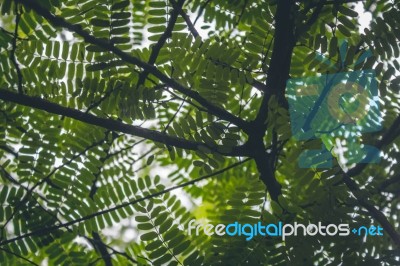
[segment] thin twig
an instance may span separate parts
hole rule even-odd
[[[3,248],[0,247],[0,250],[2,250],[7,253],[11,254],[27,262],[28,262],[33,265],[39,266],[39,265],[32,261],[12,251],[7,249]]]
[[[229,166],[215,172],[198,178],[184,183],[179,185],[174,186],[147,196],[127,202],[123,203],[112,208],[97,212],[77,219],[69,222],[64,223],[49,227],[36,230],[16,237],[1,241],[0,246],[3,246],[10,243],[32,236],[45,234],[61,228],[65,228],[74,224],[82,222],[104,214],[109,213],[128,206],[133,205],[140,202],[160,196],[177,189],[182,188],[189,186],[218,175],[247,162],[253,159],[252,158],[248,158],[242,161],[237,162]]]

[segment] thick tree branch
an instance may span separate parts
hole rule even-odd
[[[228,156],[247,156],[248,152],[246,146],[239,146],[235,147],[229,152],[220,152],[219,146],[211,147],[206,144],[192,141],[161,133],[157,131],[144,128],[137,126],[129,125],[113,119],[103,118],[74,109],[62,106],[40,98],[18,94],[10,91],[0,89],[0,99],[6,101],[15,103],[41,110],[54,114],[66,116],[86,123],[108,129],[112,131],[119,132],[143,138],[171,146],[188,150],[198,150],[199,146],[206,146],[212,151]]]
[[[30,8],[50,22],[53,26],[66,28],[80,36],[88,43],[95,45],[113,53],[126,62],[137,66],[153,75],[163,82],[168,86],[193,99],[206,108],[210,113],[239,127],[246,132],[252,131],[249,123],[239,118],[222,108],[211,103],[203,97],[197,92],[187,88],[175,80],[170,78],[154,66],[144,62],[137,58],[129,54],[124,52],[106,40],[99,38],[97,38],[87,32],[79,25],[71,24],[64,19],[51,13],[51,12],[44,8],[34,0],[23,1],[23,5]]]
[[[276,180],[275,175],[275,158],[276,154],[268,154],[265,150],[260,141],[257,149],[257,153],[254,157],[260,177],[260,180],[264,183],[269,194],[272,200],[278,203],[278,198],[282,193],[281,188],[281,184]]]
[[[267,86],[264,84],[256,80],[252,80],[254,81],[251,84],[252,86],[262,92],[266,92],[267,90]]]
[[[167,40],[169,38],[172,36],[172,32],[177,20],[179,14],[179,10],[182,9],[183,4],[185,0],[179,0],[178,2],[171,13],[166,30],[164,32],[161,36],[157,43],[152,47],[152,51],[149,59],[148,64],[152,65],[155,63],[159,53],[162,47],[163,47]]]
[[[268,102],[274,94],[282,106],[284,99],[286,84],[289,74],[292,53],[294,46],[294,20],[292,12],[292,0],[279,0],[275,17],[276,23],[274,37],[274,44],[272,53],[270,66],[267,75],[267,84],[268,90],[265,91],[259,111],[256,118],[253,122],[253,131],[249,136],[249,144],[253,153],[252,155],[256,162],[260,174],[260,178],[266,186],[272,200],[277,201],[278,197],[281,193],[281,186],[275,178],[275,171],[274,173],[276,158],[277,154],[267,154],[264,149],[264,144],[263,139],[267,126],[265,122],[267,117],[268,107]]]
[[[113,265],[111,257],[107,250],[107,246],[105,245],[97,232],[93,232],[92,234],[93,238],[92,241],[90,241],[94,247],[98,250],[105,264],[105,266],[111,266]]]
[[[274,94],[281,105],[282,106],[287,106],[284,95],[285,95],[286,82],[289,77],[289,75],[292,53],[295,44],[294,27],[294,20],[292,10],[292,0],[283,0],[278,1],[276,14],[275,16],[276,26],[275,24],[274,42],[269,69],[268,69],[266,85],[267,87],[259,110],[256,118],[255,123],[263,133],[266,129],[265,121],[267,117],[268,109],[268,102]]]

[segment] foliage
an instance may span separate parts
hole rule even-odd
[[[51,265],[337,265],[393,265],[399,263],[399,217],[400,169],[398,164],[400,124],[399,109],[400,1],[365,1],[359,4],[374,17],[368,28],[361,30],[354,1],[237,0],[233,1],[135,0],[28,0],[2,0],[0,27],[0,203],[0,265],[37,265],[45,261]],[[336,162],[331,169],[297,167],[298,157],[303,150],[322,146],[321,140],[298,141],[292,138],[285,89],[287,78],[314,76],[332,72],[345,59],[344,71],[374,69],[378,80],[383,126],[382,131],[363,135],[361,141],[382,149],[380,164],[344,166],[337,151],[332,151]],[[325,223],[362,225],[379,224],[385,229],[384,237],[290,237],[285,240],[257,236],[253,239],[188,234],[187,227],[191,219],[202,219],[214,224],[272,222]],[[345,137],[324,139],[323,145],[345,149],[348,144]],[[343,59],[339,49],[342,38],[348,41],[347,55]],[[374,55],[366,60],[358,60],[367,49]],[[332,64],[321,63],[321,55],[329,59]]]

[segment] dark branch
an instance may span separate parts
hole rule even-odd
[[[268,69],[266,85],[267,87],[259,110],[255,122],[260,128],[259,130],[264,133],[266,129],[265,121],[268,115],[268,103],[272,96],[275,95],[280,105],[286,107],[287,105],[284,95],[285,95],[286,82],[289,77],[289,75],[292,53],[295,44],[294,27],[294,23],[292,11],[292,1],[288,0],[279,0],[275,17],[276,25],[275,24],[274,42],[269,69]]]
[[[18,158],[18,153],[12,149],[13,148],[6,146],[8,145],[0,145],[0,149],[1,149],[11,154],[16,158]]]
[[[97,249],[102,257],[102,258],[104,262],[105,266],[112,266],[113,264],[111,259],[111,255],[108,253],[107,248],[107,247],[102,241],[99,234],[96,232],[94,232],[92,233],[93,239],[89,240],[96,249],[97,247]]]
[[[92,109],[96,108],[109,97],[110,97],[112,93],[116,92],[122,86],[119,86],[114,89],[110,89],[105,93],[103,97],[96,102],[93,103],[87,108],[86,113],[89,113]]]
[[[167,135],[160,132],[144,128],[137,126],[129,125],[113,119],[101,118],[91,114],[88,114],[78,110],[62,106],[40,98],[22,95],[9,91],[0,89],[0,99],[45,111],[54,114],[66,116],[89,124],[94,125],[117,132],[120,132],[131,135],[144,138],[149,140],[171,146],[188,150],[198,150],[199,146],[207,146],[211,151],[219,153],[229,156],[247,156],[248,152],[245,146],[238,146],[233,148],[231,152],[220,152],[219,146],[211,147],[204,143],[201,143]]]
[[[94,173],[94,178],[91,187],[89,195],[89,197],[93,199],[93,198],[96,193],[98,188],[97,185],[99,178],[102,173],[106,160],[110,158],[111,156],[110,151],[113,143],[117,138],[116,134],[112,134],[112,138],[107,142],[107,147],[105,152],[106,154],[105,156],[100,158],[100,161],[101,163],[98,169],[97,173]]]
[[[172,37],[172,32],[177,20],[179,13],[179,9],[181,9],[184,2],[184,0],[179,0],[179,1],[176,5],[171,13],[170,20],[169,18],[168,24],[164,32],[160,37],[158,41],[152,48],[152,49],[148,63],[150,65],[154,65],[160,52],[160,51],[166,42],[168,38]],[[137,88],[141,86],[145,81],[149,73],[149,71],[145,70],[140,74],[137,85]]]
[[[2,176],[9,181],[14,184],[25,188],[26,187],[22,185],[13,177],[12,176],[3,166],[4,165],[0,165],[0,173],[2,173]]]
[[[400,174],[397,175],[392,177],[388,179],[381,183],[381,184],[378,189],[381,192],[386,190],[386,188],[396,183],[400,183]]]
[[[184,11],[181,6],[178,5],[175,0],[170,0],[171,3],[174,9],[177,9],[182,18],[184,19],[187,25],[189,30],[195,38],[199,36],[200,36],[194,25],[187,14]]]
[[[194,26],[196,24],[199,18],[200,18],[204,11],[206,7],[212,0],[207,0],[200,8],[197,16],[194,22]]]
[[[11,254],[16,257],[25,261],[33,265],[38,266],[39,266],[39,265],[32,261],[12,251],[4,248],[0,248],[0,250],[1,250],[7,253]]]
[[[241,13],[240,13],[238,18],[235,24],[236,28],[238,26],[244,14],[246,8],[248,4],[248,0],[245,0],[245,1],[242,8]]]
[[[114,254],[122,256],[126,258],[131,262],[137,264],[139,263],[125,252],[121,252],[116,250],[110,246],[104,243],[103,242],[104,247],[112,251],[113,252],[109,255],[113,255]],[[86,239],[91,242],[96,242],[96,240],[85,236]]]
[[[260,178],[266,186],[272,200],[277,201],[281,191],[281,186],[276,180],[274,171],[277,154],[268,154],[265,150],[263,137],[267,128],[266,121],[268,114],[268,103],[272,96],[276,96],[280,104],[284,106],[285,99],[284,98],[286,84],[289,74],[292,53],[294,46],[294,23],[292,15],[292,0],[280,0],[277,5],[277,9],[275,17],[276,25],[275,24],[274,43],[271,58],[270,66],[267,75],[267,89],[264,94],[261,105],[256,118],[253,122],[253,131],[249,136],[249,144],[252,155],[256,162],[258,170],[260,174]]]
[[[320,13],[326,2],[326,0],[322,1],[319,1],[316,7],[308,21],[304,24],[299,27],[296,31],[295,36],[296,39],[302,34],[308,31],[312,25],[316,22],[318,18]]]

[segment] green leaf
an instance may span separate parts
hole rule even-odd
[[[339,16],[338,19],[344,26],[350,29],[355,29],[356,27],[354,23],[349,19],[347,18],[349,17],[343,16]]]
[[[148,157],[147,160],[146,164],[148,165],[152,165],[151,164],[154,160],[154,155],[152,155]]]
[[[147,232],[149,233],[145,233],[141,235],[140,239],[143,241],[148,241],[153,240],[157,238],[158,238],[158,237],[157,233],[153,232]]]
[[[113,4],[111,8],[113,10],[123,9],[129,6],[130,2],[131,1],[127,0],[125,1],[120,1]]]
[[[169,261],[172,257],[172,255],[168,253],[167,253],[160,258],[154,261],[153,260],[153,265],[162,265]]]
[[[109,27],[110,25],[110,21],[106,20],[98,19],[93,19],[90,21],[93,26],[102,27]]]
[[[160,33],[165,31],[166,27],[165,25],[160,25],[162,26],[155,26],[148,28],[148,31],[151,33]]]
[[[136,216],[135,215],[135,220],[138,222],[142,223],[143,222],[148,222],[150,220],[147,216],[143,216],[140,215]]]
[[[190,245],[190,241],[188,240],[186,240],[186,241],[177,246],[173,249],[174,254],[176,255],[180,254],[186,250]],[[171,240],[170,244],[172,242]]]
[[[338,27],[338,29],[344,36],[349,37],[351,36],[351,33],[346,27],[341,24],[339,24]]]
[[[358,17],[358,13],[355,11],[344,6],[341,5],[339,6],[338,7],[339,12],[347,16],[354,17]]]

